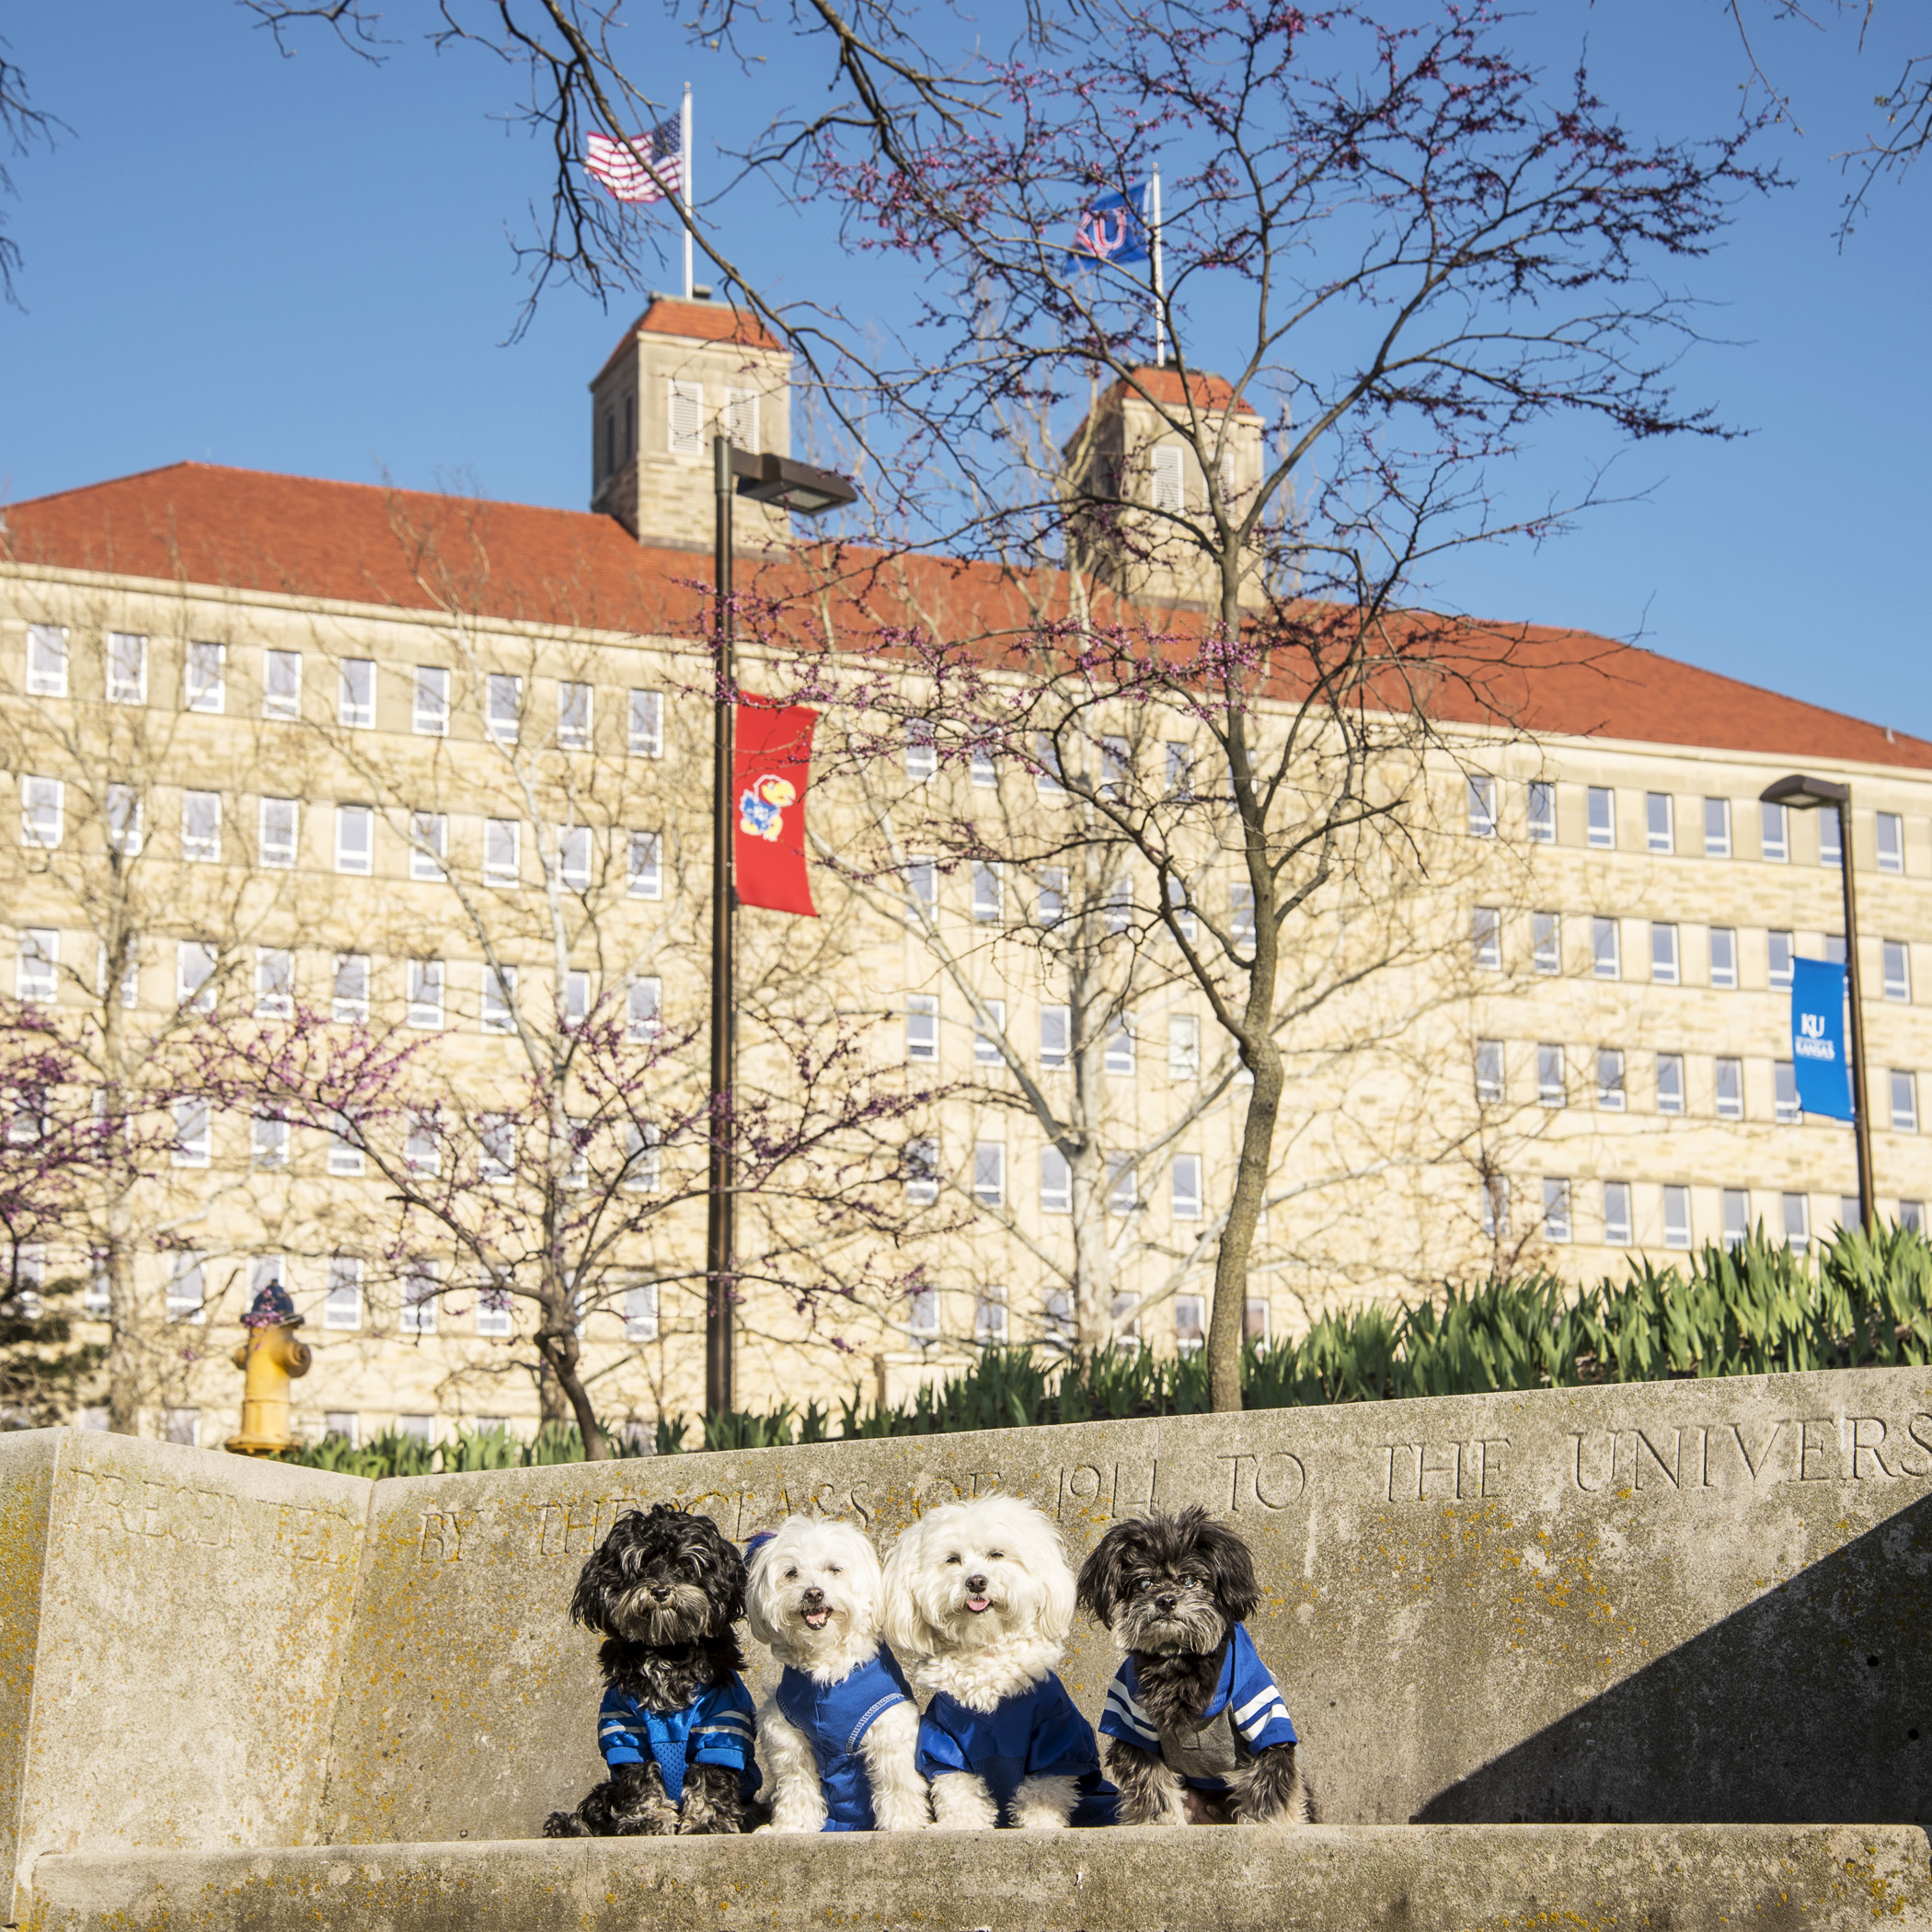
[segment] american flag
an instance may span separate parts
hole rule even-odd
[[[648,203],[662,199],[665,192],[683,193],[682,118],[675,113],[633,139],[631,145],[594,131],[586,136],[585,167],[620,201]],[[633,147],[647,159],[657,177],[655,182],[632,151]]]

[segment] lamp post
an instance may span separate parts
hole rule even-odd
[[[770,452],[745,453],[720,435],[714,437],[715,562],[717,646],[714,732],[712,948],[712,1001],[710,1032],[710,1138],[707,1183],[706,1413],[722,1416],[733,1409],[733,1325],[735,1248],[733,1131],[735,1066],[734,942],[734,801],[731,798],[736,693],[734,645],[732,504],[738,496],[811,518],[857,500],[857,490],[842,477]]]
[[[1806,811],[1830,806],[1836,813],[1846,932],[1845,939],[1850,1026],[1850,1080],[1861,1225],[1869,1232],[1877,1222],[1868,1099],[1867,1059],[1863,1027],[1861,984],[1851,823],[1851,785],[1800,774],[1777,780],[1763,791],[1760,801]]]

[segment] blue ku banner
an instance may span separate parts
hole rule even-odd
[[[1791,1028],[1793,1060],[1800,1104],[1806,1113],[1848,1121],[1853,1118],[1845,1038],[1846,967],[1838,963],[1800,958],[1794,960]]]

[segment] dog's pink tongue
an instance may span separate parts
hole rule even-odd
[[[977,1613],[983,1612],[990,1606],[990,1600],[983,1597],[970,1597],[967,1601],[968,1610]]]

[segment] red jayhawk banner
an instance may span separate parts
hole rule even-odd
[[[806,706],[778,707],[749,698],[736,711],[733,769],[735,887],[739,904],[816,917],[806,866],[805,813],[813,734],[819,713]]]

